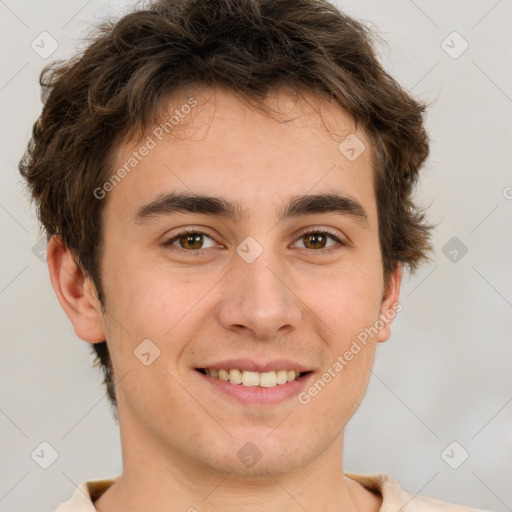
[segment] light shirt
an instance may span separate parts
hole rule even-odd
[[[345,473],[346,476],[358,482],[367,489],[381,495],[383,501],[379,512],[487,512],[463,506],[457,505],[424,496],[411,494],[402,489],[396,480],[385,474],[365,475]],[[109,479],[82,482],[69,501],[64,502],[57,508],[56,512],[96,512],[93,502],[101,496],[119,477]]]

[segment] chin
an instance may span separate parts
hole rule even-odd
[[[259,481],[268,481],[269,477],[277,477],[291,473],[310,463],[312,459],[323,451],[320,447],[313,447],[298,438],[297,433],[292,434],[284,431],[274,439],[275,432],[270,434],[268,430],[258,437],[254,435],[254,431],[244,436],[235,436],[223,450],[220,446],[219,453],[210,452],[205,461],[213,470],[223,473],[230,473],[232,478]]]

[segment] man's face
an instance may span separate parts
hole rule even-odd
[[[390,335],[387,327],[356,350],[353,341],[391,306],[382,302],[384,290],[369,142],[346,113],[337,106],[309,95],[309,103],[283,93],[269,96],[267,103],[287,113],[278,121],[250,107],[234,95],[220,89],[192,94],[197,103],[186,109],[187,97],[174,96],[166,120],[178,109],[169,134],[155,126],[142,141],[123,145],[116,152],[112,173],[123,167],[131,170],[107,195],[103,219],[104,249],[101,272],[107,311],[102,321],[116,374],[120,424],[125,458],[150,452],[154,463],[180,460],[192,470],[211,469],[242,475],[280,474],[307,465],[329,448],[339,454],[343,427],[358,407],[367,385],[377,343]],[[237,203],[239,218],[220,214],[213,202],[189,201],[184,209],[175,210],[170,194],[205,196],[227,203]],[[367,147],[354,161],[351,151],[341,152],[337,145],[352,133]],[[349,200],[300,202],[291,210],[287,207],[293,199],[324,194],[336,195]],[[305,372],[298,379],[284,369]],[[321,117],[311,106],[323,107]],[[240,376],[249,386],[235,383]]]

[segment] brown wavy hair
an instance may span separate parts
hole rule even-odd
[[[50,64],[41,72],[40,81],[44,108],[34,126],[27,150],[19,165],[19,170],[26,181],[48,239],[57,233],[76,257],[77,265],[94,281],[100,302],[104,305],[100,274],[102,246],[101,227],[102,202],[92,193],[112,175],[110,160],[113,151],[124,137],[149,127],[168,93],[188,85],[224,86],[261,106],[268,92],[283,86],[326,94],[347,111],[363,129],[371,142],[374,165],[374,186],[378,211],[379,235],[385,283],[400,261],[413,273],[420,261],[429,259],[431,226],[426,224],[424,212],[413,203],[411,196],[421,168],[429,153],[429,143],[423,122],[426,105],[414,99],[385,71],[376,58],[374,32],[323,0],[160,0],[124,16],[117,22],[105,22],[98,27],[84,50],[67,61]],[[93,344],[97,364],[103,369],[108,396],[116,419],[117,411],[114,378],[107,342]]]

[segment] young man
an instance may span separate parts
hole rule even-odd
[[[429,149],[422,119],[424,107],[406,94],[377,62],[366,29],[321,0],[164,0],[104,27],[82,56],[43,72],[45,106],[20,169],[31,190],[49,239],[47,258],[53,287],[78,336],[93,345],[103,368],[108,394],[120,428],[124,466],[121,477],[84,483],[58,511],[169,511],[381,511],[472,510],[408,493],[390,476],[345,474],[342,459],[344,427],[361,403],[370,375],[377,344],[388,339],[393,318],[400,309],[399,296],[403,265],[413,271],[430,251],[429,226],[410,198]]]

